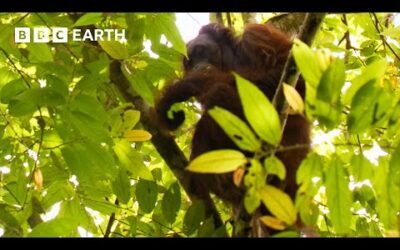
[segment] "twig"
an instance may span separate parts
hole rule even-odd
[[[379,21],[375,13],[372,13],[372,16],[374,20],[374,26],[377,32],[378,32],[381,39],[385,47],[385,45],[386,45],[396,58],[400,61],[400,56],[398,55],[397,54],[392,47],[386,40],[384,35],[382,35],[379,26],[378,28]]]

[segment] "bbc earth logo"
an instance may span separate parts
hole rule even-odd
[[[38,43],[68,43],[70,40],[75,41],[113,41],[126,42],[125,29],[72,29],[71,31],[65,27],[54,27],[50,28],[44,27],[37,27],[33,28],[27,27],[15,27],[15,43],[31,43],[29,42]]]

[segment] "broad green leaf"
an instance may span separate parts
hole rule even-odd
[[[86,206],[101,213],[102,214],[106,215],[111,216],[112,213],[116,213],[118,210],[118,209],[115,205],[115,204],[109,202],[105,202],[103,198],[97,200],[88,198],[89,199],[85,199],[84,202],[85,206]]]
[[[8,104],[11,100],[13,98],[28,89],[28,87],[24,80],[20,78],[20,79],[13,80],[4,85],[2,89],[1,87],[0,97],[0,101],[3,103]]]
[[[264,225],[270,228],[277,230],[284,230],[286,227],[283,222],[275,217],[266,215],[268,216],[263,216],[259,218]]]
[[[275,156],[270,156],[264,160],[264,167],[268,175],[269,174],[273,174],[278,176],[280,178],[278,179],[284,180],[286,177],[286,169],[282,161]]]
[[[399,166],[400,158],[400,146],[398,146],[395,150],[389,163],[389,185],[388,191],[390,194],[390,203],[394,210],[398,211],[400,208],[400,198],[399,200],[400,192],[400,164]]]
[[[51,49],[49,45],[45,43],[29,43],[28,42],[27,47],[29,51],[29,58],[32,63],[38,63],[49,62],[53,62],[53,55]]]
[[[379,82],[379,81],[383,76],[385,72],[388,65],[388,63],[386,59],[383,59],[376,61],[364,68],[361,74],[352,80],[352,85],[348,88],[343,97],[343,103],[346,105],[352,103],[353,96],[359,91],[361,87],[370,82],[373,81]]]
[[[129,130],[124,133],[124,138],[129,141],[133,142],[142,141],[147,141],[151,139],[152,135],[148,132],[144,130]]]
[[[195,201],[187,210],[184,217],[183,222],[183,232],[188,236],[189,236],[195,232],[200,226],[205,217],[205,207],[203,202],[201,201]]]
[[[77,231],[76,225],[69,223],[69,219],[57,218],[55,219],[41,223],[32,229],[33,230],[29,233],[28,237],[68,237],[75,236],[76,234],[76,229]]]
[[[109,116],[105,110],[103,106],[96,97],[91,95],[85,94],[82,93],[74,97],[70,103],[70,109],[76,111],[78,111],[84,114],[97,121],[104,123],[108,122],[109,118]]]
[[[225,173],[230,172],[235,170],[239,167],[247,162],[247,160],[245,156],[242,152],[234,150],[227,149],[225,150],[216,150],[205,153],[197,157],[191,161],[186,169],[193,172],[204,173]]]
[[[113,149],[119,160],[124,168],[129,171],[135,176],[139,177],[146,180],[152,181],[153,177],[149,169],[144,165],[143,160],[140,154],[131,147],[130,143],[126,140],[115,140]]]
[[[127,59],[129,57],[129,53],[127,48],[126,45],[123,44],[117,41],[98,41],[99,45],[103,48],[105,52],[111,56],[113,58],[119,60]]]
[[[124,75],[129,81],[132,87],[145,101],[151,105],[155,105],[154,104],[153,92],[146,78],[145,71],[144,73],[142,69],[135,69],[137,70],[131,72],[128,68],[128,66],[122,63],[121,68],[121,69]]]
[[[251,159],[250,162],[250,167],[248,167],[248,171],[245,176],[244,181],[244,183],[247,188],[251,188],[253,187],[257,190],[261,188],[265,185],[266,177],[267,179],[267,174],[264,168],[260,162],[256,159]]]
[[[306,189],[310,183],[313,177],[318,177],[322,178],[323,163],[322,158],[321,156],[315,153],[310,153],[307,157],[307,158],[303,160],[298,169],[296,175],[296,183],[304,185]]]
[[[270,212],[280,220],[284,222],[288,225],[292,225],[296,222],[297,216],[297,212],[295,207],[289,195],[285,193],[281,190],[271,185],[267,185],[260,189],[260,194],[263,204],[267,207]]]
[[[316,224],[320,213],[319,208],[314,199],[313,194],[312,194],[311,198],[309,194],[298,194],[296,198],[296,208],[298,209],[301,220],[305,225],[309,225],[312,226]]]
[[[131,129],[139,122],[140,118],[140,112],[136,110],[128,110],[124,112],[123,117],[123,124],[124,130],[129,130]]]
[[[319,82],[322,75],[323,66],[319,64],[323,62],[318,59],[317,53],[314,53],[306,44],[299,40],[295,38],[293,46],[292,51],[296,64],[305,80],[313,87],[317,87]]]
[[[352,194],[349,188],[349,181],[343,167],[337,158],[332,160],[327,170],[326,175],[326,179],[325,183],[326,187],[327,203],[331,216],[330,216],[333,226],[338,234],[342,235],[347,233],[350,229],[352,213],[351,215]]]
[[[69,113],[69,121],[74,125],[75,129],[79,131],[81,135],[86,137],[93,141],[100,142],[107,142],[111,139],[109,137],[109,133],[107,130],[106,125],[101,122],[94,119],[93,117],[79,111],[73,111]]]
[[[400,145],[399,145],[392,154],[392,156],[389,165],[389,175],[392,180],[394,180],[394,183],[399,186],[400,186]]]
[[[130,191],[130,187],[131,187],[129,178],[127,174],[126,175],[126,170],[121,168],[118,173],[117,178],[113,181],[112,186],[114,192],[118,198],[118,199],[121,203],[126,204],[128,203],[131,197]]]
[[[342,106],[340,100],[341,90],[345,82],[345,67],[343,61],[340,59],[335,59],[328,67],[323,73],[317,89],[317,98],[315,115],[319,118],[320,122],[324,124],[329,130],[337,126],[340,121],[340,117],[342,110]]]
[[[280,142],[281,138],[281,127],[279,115],[274,107],[265,95],[256,86],[240,76],[235,73],[235,76],[242,105],[243,105],[244,113],[247,119],[251,126],[258,135],[263,139],[272,145],[276,145]]]
[[[138,201],[140,210],[146,213],[151,213],[155,207],[157,199],[158,192],[157,189],[157,184],[153,181],[149,181],[141,179],[140,179],[136,186],[135,192],[137,200]]]
[[[153,46],[157,46],[160,42],[161,35],[163,34],[172,44],[174,49],[181,53],[183,55],[187,54],[186,50],[186,46],[177,27],[175,23],[175,14],[171,13],[159,13],[155,14],[153,13],[147,15],[146,22],[146,27],[145,32],[147,36],[151,39]]]
[[[91,214],[88,213],[85,208],[85,204],[81,203],[80,199],[79,199],[75,197],[72,199],[70,199],[63,201],[60,207],[60,210],[56,218],[59,219],[66,219],[70,222],[68,222],[76,227],[80,226],[84,228],[90,232],[94,233],[98,232],[97,227]]]
[[[13,233],[15,236],[22,236],[21,233],[22,233],[22,229],[14,215],[13,215],[8,211],[6,206],[5,204],[1,204],[0,207],[0,225],[4,226],[6,228],[4,228],[6,232],[4,233],[8,233],[8,231],[12,237]],[[2,235],[5,236],[7,235]]]
[[[354,175],[355,181],[362,181],[366,179],[370,179],[372,175],[373,167],[370,161],[368,160],[361,154],[358,155],[354,154],[351,160],[351,165],[353,172],[352,174]]]
[[[250,214],[251,214],[260,206],[261,202],[261,200],[259,192],[254,188],[249,188],[251,189],[248,189],[244,198],[244,204],[246,211]]]
[[[22,80],[19,76],[18,74],[14,73],[14,72],[9,70],[9,68],[5,67],[0,67],[0,89],[5,85],[10,82],[16,79]]]
[[[96,24],[100,23],[103,19],[103,14],[101,13],[88,13],[83,15],[75,22],[74,27],[79,26],[84,26],[89,25]]]
[[[164,195],[161,203],[162,207],[163,214],[165,218],[169,223],[173,223],[175,220],[181,206],[181,196],[180,187],[178,183],[174,182],[168,189]]]
[[[393,100],[393,93],[388,90],[384,88],[381,88],[375,80],[371,80],[371,81],[361,87],[354,96],[352,101],[350,114],[348,116],[347,122],[350,132],[355,133],[360,133],[369,128],[381,126],[383,122],[389,118]]]
[[[294,112],[302,114],[304,111],[304,103],[302,98],[295,88],[294,89],[291,85],[284,83],[283,86],[283,91],[286,99],[289,105],[294,111]]]
[[[234,141],[237,146],[242,149],[248,151],[253,152],[259,149],[261,145],[260,141],[256,137],[244,121],[243,121],[235,115],[224,109],[219,107],[215,107],[207,112],[211,115],[211,116],[222,128],[232,141]]]

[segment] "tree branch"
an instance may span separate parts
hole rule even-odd
[[[300,74],[297,69],[293,56],[290,54],[287,60],[282,73],[281,78],[272,102],[280,115],[280,118],[282,126],[282,133],[285,126],[288,114],[284,111],[288,105],[285,99],[283,92],[283,83],[287,83],[295,88]],[[326,14],[324,13],[307,13],[305,17],[304,21],[297,36],[298,39],[309,45],[311,44]]]

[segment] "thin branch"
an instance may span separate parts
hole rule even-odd
[[[300,75],[298,71],[292,55],[290,54],[287,60],[278,86],[272,102],[279,113],[282,126],[283,129],[285,126],[288,114],[283,110],[286,110],[287,103],[284,96],[283,91],[283,83],[287,83],[294,87],[296,86],[299,75]],[[305,43],[309,45],[311,44],[322,22],[322,21],[326,14],[324,13],[307,13],[303,24],[300,28],[297,38]]]
[[[112,226],[115,220],[115,213],[114,211],[111,215],[107,224],[106,230],[104,234],[104,238],[109,238],[109,237],[111,233]],[[114,204],[118,206],[119,204],[118,198],[116,199]]]
[[[374,20],[374,26],[377,32],[378,32],[381,39],[385,47],[386,46],[390,50],[397,59],[398,60],[400,61],[400,56],[398,55],[397,54],[392,47],[386,40],[384,35],[382,35],[380,29],[378,25],[380,25],[379,20],[374,12],[373,14],[372,12],[372,16]]]

